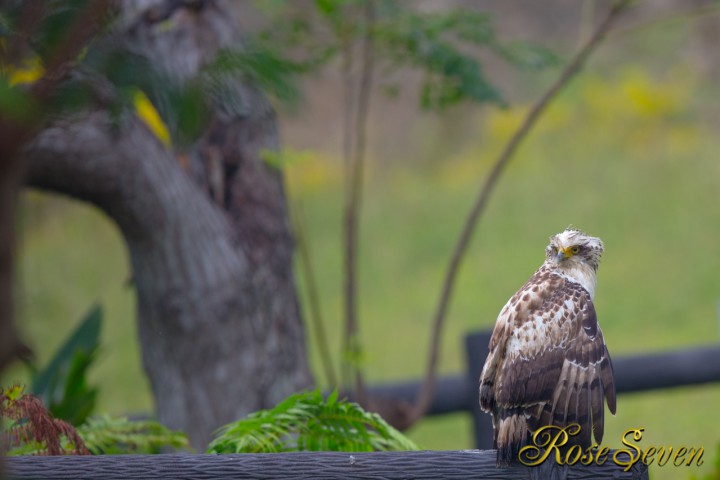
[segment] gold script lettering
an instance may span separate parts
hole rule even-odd
[[[703,447],[699,447],[701,448],[697,449],[691,447],[688,451],[689,457],[686,462],[686,466],[690,466],[696,454],[698,455],[696,461],[696,465],[700,467],[703,463],[702,456],[704,451]]]
[[[653,457],[657,450],[655,447],[651,446],[647,448],[643,454],[642,458],[642,462],[646,465],[650,465],[654,461]]]
[[[570,438],[580,433],[580,424],[572,424],[564,427],[553,425],[543,426],[534,432],[532,438],[533,444],[522,447],[519,452],[518,458],[520,462],[526,466],[537,466],[543,463],[554,453],[555,462],[560,465],[575,465],[579,463],[590,466],[593,462],[600,466],[606,463],[610,454],[609,448],[594,444],[584,450],[578,444],[567,446]],[[703,465],[704,447],[681,447],[674,449],[671,445],[658,447],[650,445],[644,452],[635,442],[642,441],[644,428],[629,429],[623,433],[622,442],[626,448],[616,450],[612,455],[613,462],[627,472],[639,461],[646,465],[650,465],[657,460],[657,466],[665,466],[670,460],[674,466],[691,466],[694,461],[697,466]]]
[[[620,449],[614,452],[613,456],[613,460],[616,465],[623,467],[626,472],[630,470],[635,463],[641,458],[641,449],[636,445],[627,439],[628,436],[632,434],[634,441],[640,441],[642,438],[642,433],[644,429],[632,429],[627,431],[623,434],[622,441],[623,444],[631,449]],[[628,456],[627,461],[619,456],[624,454]],[[632,450],[636,453],[634,455]]]
[[[580,430],[579,424],[573,424],[565,427],[561,427],[553,425],[544,426],[535,431],[532,437],[532,441],[534,445],[527,445],[521,448],[519,452],[518,458],[520,462],[527,466],[536,466],[542,464],[550,455],[554,450],[556,463],[562,465],[562,459],[559,447],[564,446],[568,441],[570,435],[577,435]]]
[[[666,451],[666,447],[660,447],[658,450],[658,457],[657,461],[658,466],[662,466],[666,465],[672,454],[673,448],[672,446],[668,446]],[[667,457],[666,455],[667,452]]]
[[[608,458],[609,448],[607,447],[601,447],[597,453],[595,461],[597,465],[602,465],[606,462]]]
[[[680,466],[683,462],[683,458],[687,451],[688,450],[684,447],[679,447],[676,452],[674,456],[673,463],[673,465],[678,466]],[[679,464],[678,462],[679,459]]]

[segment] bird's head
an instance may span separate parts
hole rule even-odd
[[[559,267],[564,269],[580,266],[588,266],[596,273],[600,258],[604,250],[603,242],[599,238],[590,236],[579,230],[569,227],[568,229],[554,236],[550,237],[550,243],[546,248],[546,255],[547,261],[555,264]]]

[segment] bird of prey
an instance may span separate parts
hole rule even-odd
[[[612,364],[597,319],[593,302],[598,264],[604,248],[601,240],[571,227],[550,238],[545,261],[522,288],[511,297],[498,316],[489,345],[489,353],[480,378],[480,405],[482,410],[491,414],[494,428],[494,446],[497,450],[497,465],[506,465],[516,458],[520,449],[530,441],[532,433],[542,426],[551,425],[563,427],[576,423],[580,425],[580,433],[570,440],[584,449],[591,447],[592,435],[598,444],[602,441],[604,429],[604,401],[613,415],[616,409],[616,397]]]

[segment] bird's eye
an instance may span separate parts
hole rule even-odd
[[[574,246],[570,249],[573,255],[574,254],[578,254],[580,250],[580,247],[578,246]]]

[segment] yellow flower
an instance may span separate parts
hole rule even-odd
[[[649,117],[659,117],[672,115],[682,110],[687,95],[685,89],[686,85],[681,82],[663,82],[653,81],[646,72],[634,69],[627,72],[622,80],[621,88],[624,95],[637,115]]]
[[[486,125],[491,139],[496,140],[505,140],[514,133],[526,115],[526,108],[520,108],[516,107],[490,112],[486,120]]]

